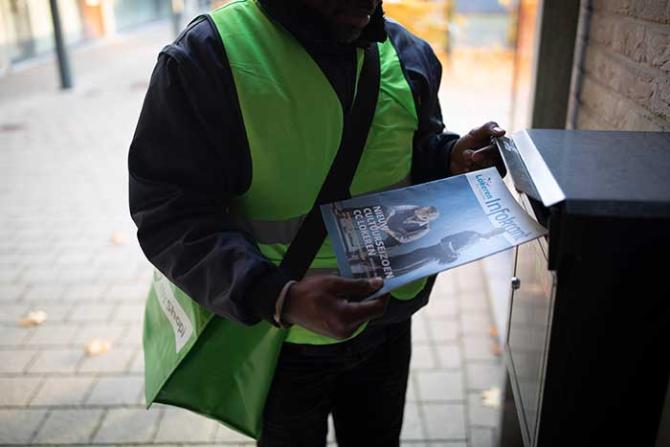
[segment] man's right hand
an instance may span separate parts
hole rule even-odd
[[[384,313],[389,298],[388,294],[376,299],[364,302],[355,302],[370,295],[383,286],[383,282],[380,278],[370,279],[348,279],[336,276],[313,276],[304,279],[291,286],[283,310],[283,320],[291,324],[296,324],[316,333],[329,337],[341,340],[351,337],[362,323],[380,316]]]

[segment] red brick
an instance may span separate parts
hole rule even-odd
[[[633,17],[659,23],[670,23],[670,3],[666,0],[593,0],[593,10],[597,12],[605,12]]]
[[[636,0],[632,2],[633,9],[632,14],[639,18],[662,23],[670,23],[670,17],[668,14],[668,0]]]
[[[629,99],[600,84],[587,74],[583,80],[580,102],[582,107],[586,107],[589,111],[598,116],[598,120],[611,129],[647,131],[658,131],[670,128],[670,123],[662,121],[643,108],[638,106]],[[577,122],[579,126],[584,123]]]
[[[665,77],[665,79],[656,79],[654,85],[654,90],[650,106],[651,112],[663,119],[670,122],[670,77]]]
[[[616,18],[610,15],[600,14],[593,14],[591,21],[589,38],[593,41],[606,46],[612,46],[613,40],[616,34],[617,22]]]
[[[584,69],[601,83],[611,88],[617,92],[629,98],[641,106],[646,108],[649,107],[652,95],[654,91],[654,84],[655,78],[649,71],[641,69],[635,64],[623,58],[610,55],[597,48],[588,48]]]
[[[670,74],[670,27],[657,28],[655,27],[647,30],[646,43],[647,41],[646,48],[645,61],[651,66],[659,69]]]
[[[628,15],[632,13],[634,0],[593,0],[593,11],[606,11],[615,13]]]

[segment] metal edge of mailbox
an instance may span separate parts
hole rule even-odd
[[[496,137],[494,140],[503,159],[512,181],[513,185],[516,190],[532,197],[537,200],[541,200],[531,178],[514,142],[509,137]]]
[[[540,199],[545,207],[549,207],[565,200],[565,195],[544,160],[534,143],[528,134],[526,130],[514,133],[511,137],[536,189]]]

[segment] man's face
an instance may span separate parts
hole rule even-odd
[[[301,0],[305,5],[309,7],[322,17],[330,26],[334,37],[338,41],[344,43],[350,43],[359,38],[363,30],[368,25],[371,16],[381,2],[381,0]]]

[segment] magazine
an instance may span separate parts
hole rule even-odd
[[[368,278],[379,277],[384,279],[384,287],[366,299],[378,297],[410,282],[502,251],[544,235],[547,231],[525,212],[512,196],[494,167],[418,185],[365,195],[321,206],[321,211],[336,254],[341,275],[350,278]]]

